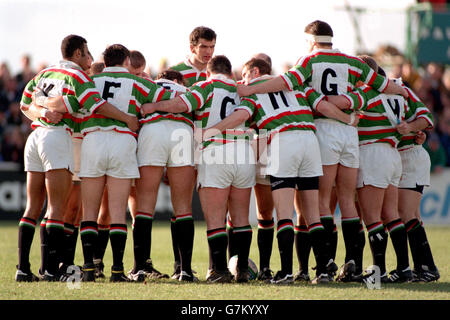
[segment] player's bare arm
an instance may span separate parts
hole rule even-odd
[[[342,110],[345,110],[350,108],[351,107],[351,103],[349,99],[342,95],[336,95],[334,96],[327,96],[328,102],[332,103],[333,104],[338,108]]]
[[[107,102],[106,102],[96,109],[95,112],[109,118],[117,120],[126,123],[129,129],[135,132],[139,129],[139,124],[138,120],[135,116],[125,113],[121,111],[113,105]],[[61,95],[56,97],[47,98],[43,101],[38,98],[35,98],[35,102],[43,107],[55,112],[66,113],[67,109]]]
[[[264,82],[257,84],[249,86],[245,85],[238,85],[237,90],[238,93],[241,97],[259,93],[277,92],[280,91],[287,90],[288,88],[281,76],[279,76]]]
[[[408,91],[404,88],[402,86],[398,85],[393,81],[389,81],[387,86],[383,92],[383,93],[388,94],[396,94],[401,95],[406,98],[410,97],[409,96]]]
[[[429,122],[423,118],[418,118],[411,122],[402,121],[396,128],[399,133],[404,135],[409,133],[412,132],[417,132],[427,128],[430,126]]]
[[[228,129],[232,129],[236,127],[246,121],[250,116],[248,112],[244,110],[236,110],[236,111],[212,127],[205,130],[203,130],[203,140],[205,140],[224,131]]]
[[[47,121],[56,124],[60,122],[62,120],[63,114],[59,112],[55,112],[34,104],[33,102],[31,105],[27,106],[21,105],[20,109],[30,120],[34,121],[41,117],[45,118]]]
[[[327,101],[323,100],[317,105],[317,109],[320,113],[329,118],[332,118],[356,127],[358,125],[359,121],[359,117],[357,117],[354,113],[350,114],[347,114],[343,112],[337,107],[333,104]]]
[[[162,112],[175,113],[180,113],[185,112],[187,111],[187,107],[186,105],[180,97],[176,97],[176,98],[169,100],[160,101],[155,103],[146,103],[141,106],[141,112],[142,116],[153,113],[158,111]]]

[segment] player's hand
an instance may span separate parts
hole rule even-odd
[[[415,142],[420,145],[422,145],[426,140],[426,134],[422,131],[418,131],[416,134],[415,138]]]
[[[396,128],[397,132],[403,135],[407,134],[411,131],[408,123],[404,121],[402,121]]]
[[[144,117],[148,114],[152,114],[152,113],[156,112],[156,108],[155,108],[154,104],[150,103],[146,103],[144,104],[143,104],[140,110],[141,115]]]
[[[42,111],[43,116],[48,122],[56,124],[58,123],[62,120],[63,116],[63,114],[58,112],[52,111],[45,109],[43,109],[43,113]]]
[[[356,112],[354,112],[350,114],[350,122],[346,123],[349,125],[355,127],[357,127],[359,123],[360,117],[358,113]]]
[[[237,87],[237,93],[242,97],[248,96],[253,94],[253,93],[250,86],[245,85],[241,84],[240,83]]]
[[[127,120],[126,123],[128,127],[131,131],[136,132],[139,130],[139,122],[137,117],[135,116],[129,115]]]

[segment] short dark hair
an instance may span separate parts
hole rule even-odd
[[[315,20],[307,25],[304,30],[304,32],[309,34],[321,36],[333,36],[333,31],[331,27],[328,23],[319,20]]]
[[[62,57],[65,59],[73,57],[74,54],[77,49],[81,49],[82,56],[84,56],[84,47],[87,42],[83,37],[76,35],[71,34],[71,35],[66,36],[63,40],[61,44],[61,49]]]
[[[227,57],[223,55],[218,55],[214,57],[208,62],[207,66],[207,70],[211,73],[219,74],[223,74],[231,76],[232,74],[232,67],[231,63]]]
[[[165,79],[169,80],[176,81],[180,84],[184,84],[184,78],[181,72],[171,69],[166,69],[158,74],[156,78],[157,80],[161,79]]]
[[[101,73],[105,67],[105,66],[104,62],[95,62],[91,64],[91,68],[90,69],[92,75],[95,75]]]
[[[269,75],[271,72],[271,68],[269,64],[264,60],[262,59],[252,58],[252,59],[245,63],[244,66],[244,67],[248,67],[246,68],[251,69],[255,67],[258,68],[261,75]]]
[[[365,55],[361,55],[357,57],[359,58],[367,64],[372,69],[376,72],[378,73],[379,69],[379,67],[377,63],[371,56]]]
[[[211,29],[207,27],[203,26],[199,26],[194,29],[191,33],[189,38],[190,42],[190,44],[194,46],[198,44],[200,38],[210,41],[215,40],[217,36],[215,32]]]
[[[130,62],[132,67],[136,69],[137,69],[145,65],[146,64],[146,60],[143,54],[140,52],[136,50],[132,50],[131,52],[130,50]]]
[[[115,44],[108,46],[103,53],[104,60],[106,68],[107,67],[109,67],[118,65],[122,65],[127,57],[130,57],[130,51],[124,46],[120,44]]]

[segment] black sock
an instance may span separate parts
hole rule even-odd
[[[78,239],[79,231],[79,225],[75,225],[74,228],[72,235],[71,235],[68,244],[69,242],[69,248],[67,251],[67,264],[72,265],[76,264],[75,263],[74,261],[76,252],[76,248]]]
[[[265,268],[270,268],[270,262],[273,245],[274,229],[274,218],[267,220],[258,219],[258,226],[257,241],[259,253],[260,270],[263,270]]]
[[[377,222],[367,226],[368,236],[373,258],[373,265],[380,267],[380,274],[382,275],[386,273],[386,269],[385,258],[388,239],[388,236],[383,226],[382,222]]]
[[[286,274],[292,274],[293,256],[294,234],[294,230],[293,223],[291,219],[283,219],[277,222],[277,238],[279,251],[280,255],[281,265],[281,271]]]
[[[312,246],[316,262],[316,275],[327,273],[326,266],[330,258],[330,249],[328,251],[326,238],[327,236],[323,226],[320,222],[309,225],[308,229],[309,231]]]
[[[423,226],[423,223],[417,219],[411,219],[405,226],[406,228],[413,260],[414,264],[414,269],[418,270],[422,269],[423,265],[427,266],[431,271],[435,271],[437,269],[434,261],[430,246],[428,242],[426,232]]]
[[[357,246],[355,249],[355,274],[360,275],[363,271],[363,261],[364,249],[366,241],[366,237],[363,224],[360,221],[359,227],[359,231],[357,237],[357,241],[356,239]]]
[[[43,275],[47,267],[48,257],[48,234],[46,228],[46,226],[47,218],[43,218],[40,223],[40,234],[41,254],[41,262],[40,273]]]
[[[397,258],[397,270],[399,271],[404,270],[409,267],[408,247],[406,230],[403,222],[399,219],[387,223],[386,227],[387,226]]]
[[[127,224],[111,224],[109,233],[112,251],[113,259],[113,267],[112,265],[113,270],[118,271],[123,270],[123,258],[126,244],[127,236]]]
[[[185,271],[189,274],[192,273],[191,264],[192,260],[192,256],[194,237],[194,221],[191,213],[189,213],[184,215],[176,216],[175,225],[175,232],[177,236],[178,242],[178,249],[181,262],[181,271]]]
[[[134,266],[133,271],[136,272],[144,269],[145,263],[150,256],[151,236],[152,227],[153,219],[153,215],[148,213],[137,212],[134,222],[132,233],[133,237]]]
[[[97,225],[97,229],[98,233],[96,241],[94,248],[94,255],[93,257],[96,262],[97,263],[102,261],[108,244],[109,238],[110,226],[108,225]]]
[[[210,250],[210,254],[212,263],[212,268],[219,271],[223,271],[227,270],[227,253],[226,253],[228,241],[227,233],[225,228],[216,228],[218,229],[207,230],[207,237]]]
[[[311,243],[311,237],[309,233],[308,228],[306,225],[295,226],[295,245],[298,262],[299,266],[299,270],[304,273],[308,273],[309,265],[309,259],[312,246]]]
[[[46,223],[46,228],[48,236],[48,257],[47,270],[49,274],[55,275],[58,271],[60,260],[61,262],[63,254],[64,236],[64,225],[63,221],[56,220],[52,219],[48,219]]]
[[[234,238],[233,228],[234,230],[234,228],[230,219],[228,215],[227,217],[226,224],[226,229],[228,237],[228,259],[232,259],[230,258],[238,254],[238,248],[239,244],[237,242]]]
[[[82,221],[80,225],[80,237],[82,244],[83,253],[84,259],[84,263],[85,265],[89,264],[93,264],[94,254],[95,247],[97,243],[98,233],[97,228],[98,226],[96,221]]]
[[[360,220],[358,216],[354,218],[342,218],[342,230],[345,246],[345,262],[352,260],[356,263],[356,259],[358,246],[358,236],[360,229]]]
[[[18,250],[19,260],[18,269],[26,273],[30,273],[30,267],[29,256],[32,243],[34,235],[36,223],[36,220],[24,217],[19,221],[18,238]]]
[[[176,235],[175,226],[175,216],[172,216],[171,219],[171,225],[170,223],[171,230],[172,242],[172,246],[174,257],[174,261],[175,265],[180,265],[181,263],[181,261],[178,248],[178,240]]]
[[[328,215],[330,216],[321,216],[320,220],[325,230],[326,238],[326,246],[329,250],[328,255],[330,258],[334,260],[336,255],[337,245],[337,228],[335,222],[334,224],[334,219],[333,215]]]
[[[74,254],[75,248],[73,247],[74,241],[73,242],[73,237],[75,230],[75,226],[71,224],[67,223],[64,223],[64,239],[63,254],[61,258],[61,262],[66,266],[73,265]]]
[[[237,265],[238,269],[244,271],[248,269],[248,261],[250,249],[252,238],[252,229],[250,225],[239,227],[233,227],[233,235],[237,249],[238,261]]]

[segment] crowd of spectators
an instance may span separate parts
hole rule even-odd
[[[407,60],[393,66],[390,70],[390,77],[402,78],[403,82],[412,89],[433,113],[435,120],[435,128],[427,131],[427,140],[424,146],[429,153],[432,160],[432,172],[440,172],[445,166],[450,167],[450,68],[434,63],[430,63],[416,70]],[[24,55],[21,60],[22,64],[21,71],[12,75],[6,62],[0,63],[0,164],[13,163],[18,170],[23,171],[23,158],[25,142],[31,130],[31,121],[21,113],[19,105],[23,90],[28,81],[38,72],[46,66],[41,64],[36,70],[32,69],[30,56]]]

